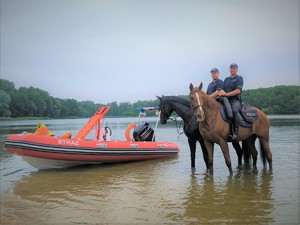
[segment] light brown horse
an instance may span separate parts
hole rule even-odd
[[[231,162],[227,140],[230,133],[230,124],[224,121],[221,116],[220,109],[221,105],[211,97],[206,94],[202,89],[202,81],[199,87],[194,87],[190,83],[190,97],[191,105],[195,111],[195,115],[199,123],[199,130],[204,140],[207,149],[208,157],[209,170],[211,171],[213,168],[213,148],[215,142],[221,147],[225,160],[227,166],[231,174],[232,173]],[[270,171],[272,168],[272,154],[270,150],[269,143],[269,125],[270,125],[268,117],[260,110],[256,108],[258,115],[258,119],[253,123],[251,128],[239,127],[239,135],[236,141],[247,140],[247,144],[249,148],[253,148],[253,151],[255,151],[255,141],[256,137],[259,139],[262,159],[265,167],[266,163],[266,158],[268,162]]]

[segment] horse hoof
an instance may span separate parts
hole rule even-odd
[[[272,171],[273,169],[272,165],[269,165],[269,170]]]

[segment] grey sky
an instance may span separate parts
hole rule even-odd
[[[199,84],[203,80],[205,89],[210,81],[210,69],[214,67],[219,68],[222,80],[228,75],[228,67],[233,61],[239,65],[239,74],[244,77],[245,89],[283,85],[299,84],[299,0],[204,1],[146,0],[7,0],[1,0],[1,78],[13,81],[18,86],[34,86],[48,91],[52,96],[62,98],[74,98],[78,100],[91,100],[98,103],[107,103],[115,100],[119,102],[152,99],[157,95],[171,95],[188,94],[189,83]]]

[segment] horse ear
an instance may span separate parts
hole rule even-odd
[[[161,102],[162,98],[163,97],[156,96],[158,100],[159,99]]]
[[[190,91],[194,90],[193,89],[193,84],[191,82],[189,86]]]
[[[199,86],[199,90],[202,90],[203,85],[202,81]]]

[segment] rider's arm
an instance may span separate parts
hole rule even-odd
[[[235,96],[241,94],[243,86],[243,79],[240,75],[237,80],[237,85],[236,89],[232,91],[227,93],[222,89],[219,94],[220,96],[224,96],[228,97]]]
[[[223,87],[223,81],[219,79],[217,82],[217,88],[215,92],[210,95],[211,97],[216,98],[219,94]]]
[[[241,93],[241,90],[240,89],[236,89],[236,90],[229,92],[228,93],[224,92],[226,94],[222,95],[228,97],[235,96]]]
[[[217,90],[213,93],[209,95],[213,98],[215,98],[217,96],[218,96],[220,91],[218,90]]]

